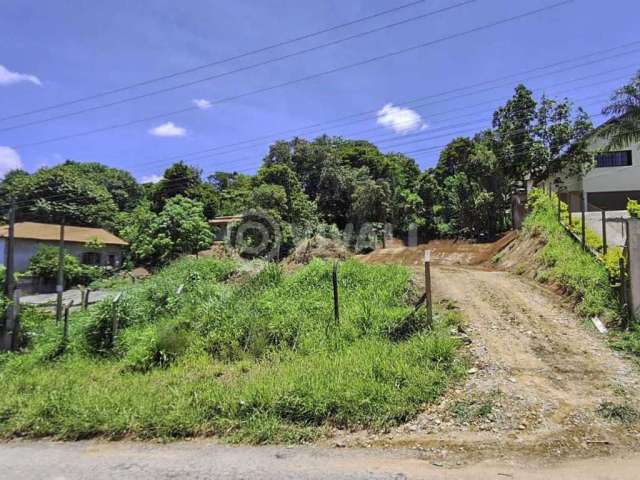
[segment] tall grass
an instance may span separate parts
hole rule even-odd
[[[535,190],[531,193],[529,202],[530,212],[524,224],[525,231],[531,234],[541,236],[544,241],[545,245],[540,252],[540,257],[547,270],[545,275],[560,285],[575,298],[577,310],[582,316],[589,317],[598,315],[613,319],[617,318],[619,314],[619,305],[615,294],[610,285],[608,272],[604,264],[596,260],[569,237],[557,219],[557,212],[554,201],[548,198],[542,190]]]
[[[175,438],[200,435],[218,435],[230,441],[247,441],[252,443],[309,441],[331,428],[384,428],[406,421],[439,396],[464,370],[456,357],[457,341],[448,334],[456,315],[437,313],[434,325],[429,327],[422,309],[413,314],[415,297],[409,271],[401,267],[367,265],[348,260],[339,267],[340,324],[334,322],[331,292],[331,264],[317,260],[289,275],[276,265],[253,263],[248,269],[259,273],[241,273],[233,262],[191,259],[178,261],[150,279],[128,290],[118,306],[122,332],[112,342],[111,322],[113,305],[107,301],[72,317],[71,341],[64,353],[59,355],[60,328],[49,318],[24,322],[31,333],[27,352],[0,356],[0,435],[52,436],[69,440],[99,435],[118,438],[123,436]],[[184,285],[181,296],[176,294],[177,286]]]

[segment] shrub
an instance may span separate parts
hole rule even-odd
[[[640,204],[637,200],[633,200],[629,199],[627,206],[627,209],[630,215],[635,218],[640,218]]]
[[[28,267],[28,273],[48,281],[53,281],[57,279],[57,275],[59,264],[59,248],[47,245],[40,245],[35,253],[31,258]],[[87,285],[93,281],[104,277],[106,273],[103,268],[95,266],[90,266],[82,265],[75,256],[65,252],[64,259],[64,277],[66,285]]]

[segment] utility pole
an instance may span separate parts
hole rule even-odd
[[[59,259],[56,289],[57,296],[56,315],[56,320],[58,323],[62,321],[63,311],[63,303],[64,281],[64,235],[65,221],[64,217],[60,225],[59,252]]]
[[[5,263],[6,269],[4,287],[4,293],[8,299],[12,302],[5,312],[0,312],[5,314],[5,319],[0,340],[0,351],[7,351],[12,350],[15,346],[15,341],[18,331],[17,314],[18,310],[18,306],[12,303],[16,300],[15,291],[15,265],[14,261],[15,241],[15,221],[16,207],[15,200],[12,200],[9,215],[9,219],[8,236],[5,250],[6,256]]]

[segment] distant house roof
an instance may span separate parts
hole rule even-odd
[[[127,246],[127,242],[101,228],[95,228],[72,226],[65,226],[65,242],[76,243],[86,243],[87,241],[96,239],[106,245],[110,245]],[[15,238],[46,241],[57,241],[60,237],[60,225],[30,222],[21,222],[15,224]],[[7,224],[0,226],[0,238],[7,238],[9,228]]]
[[[233,223],[239,222],[243,219],[242,215],[233,215],[229,216],[226,216],[216,217],[213,219],[209,220],[209,224],[213,225],[217,225]]]

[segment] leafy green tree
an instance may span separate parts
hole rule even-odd
[[[366,179],[357,184],[352,195],[352,217],[355,224],[359,226],[365,223],[383,223],[387,221],[390,210],[390,189],[388,183],[384,181],[375,181],[371,179]]]
[[[516,182],[525,187],[536,158],[534,131],[536,112],[536,102],[531,91],[521,84],[516,87],[514,96],[502,107],[496,110],[493,116],[493,124],[496,140],[496,154],[500,160],[504,173]]]
[[[143,190],[130,173],[123,170],[114,168],[95,162],[76,162],[68,159],[65,163],[52,168],[68,172],[77,173],[98,185],[102,185],[109,193],[119,210],[126,211],[132,210],[142,198],[143,194]]]
[[[2,184],[2,189],[9,197],[13,197],[21,206],[16,215],[17,221],[33,221],[49,223],[58,223],[64,220],[69,225],[89,225],[110,228],[113,224],[118,209],[111,196],[104,186],[97,184],[77,171],[53,167],[40,169],[32,175],[19,174],[9,175]]]
[[[139,206],[130,215],[126,226],[122,231],[123,236],[129,243],[130,253],[135,263],[154,266],[164,264],[184,254],[192,254],[209,247],[213,239],[211,231],[204,215],[202,203],[178,195],[168,200],[160,213],[154,213],[148,203]]]
[[[179,195],[199,202],[203,205],[203,210],[206,217],[211,218],[215,217],[219,208],[220,199],[217,193],[211,184],[203,182],[201,177],[202,173],[199,169],[188,165],[181,161],[172,165],[165,171],[161,180],[153,187],[151,197],[153,204],[153,208],[156,212],[160,212],[164,207],[168,200]]]

